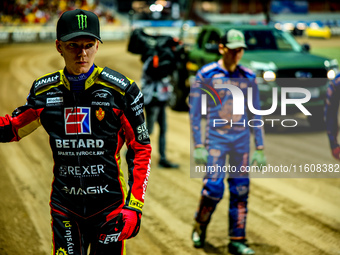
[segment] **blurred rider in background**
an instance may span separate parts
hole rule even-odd
[[[338,115],[340,96],[340,73],[338,73],[334,80],[331,81],[328,88],[326,101],[325,108],[325,115],[326,127],[331,149],[332,154],[335,159],[340,160],[340,146],[337,139],[337,135],[339,130],[338,121]]]
[[[226,156],[229,155],[229,165],[237,171],[229,173],[228,180],[230,196],[229,200],[229,252],[233,254],[256,254],[248,245],[246,238],[246,225],[249,188],[249,173],[242,171],[242,167],[249,166],[250,138],[250,129],[248,125],[247,104],[247,91],[249,87],[253,89],[252,99],[254,107],[259,110],[260,106],[259,90],[255,80],[255,74],[250,70],[238,64],[244,53],[246,46],[243,33],[231,28],[221,39],[218,49],[222,57],[217,62],[213,62],[202,67],[197,73],[195,81],[191,88],[190,95],[190,117],[194,143],[194,157],[196,164],[206,164],[206,166],[218,166],[222,167],[226,165]],[[207,228],[216,207],[223,196],[225,172],[207,172],[203,184],[200,202],[195,217],[195,222],[192,234],[193,245],[197,248],[204,247]],[[215,83],[220,84],[231,84],[242,90],[245,98],[245,115],[233,115],[233,96],[227,88],[214,88]],[[264,154],[263,131],[262,127],[258,126],[253,128],[255,139],[255,151],[252,158],[252,164],[256,161],[259,167],[267,163]],[[202,117],[201,108],[206,107],[206,120],[205,143],[201,138],[202,133],[200,125]],[[208,96],[205,92],[210,90],[216,92],[210,95],[218,95],[217,103],[208,97],[206,105],[202,104],[203,95]],[[262,116],[254,115],[248,118],[260,121]],[[214,123],[215,119],[226,120],[222,125]]]

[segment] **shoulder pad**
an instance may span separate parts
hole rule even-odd
[[[334,78],[334,82],[335,86],[340,86],[340,73]]]
[[[126,77],[120,73],[111,69],[107,67],[105,67],[101,73],[99,77],[105,81],[115,85],[123,91],[125,91],[129,88],[130,84],[130,80]]]
[[[47,86],[59,83],[60,81],[60,73],[59,71],[54,73],[45,75],[36,80],[33,85],[34,91],[35,92],[36,92],[40,89],[46,86]]]
[[[256,74],[253,72],[254,71],[246,67],[239,65],[239,68],[242,72],[243,70],[243,73],[253,76]]]
[[[217,62],[213,62],[208,64],[207,64],[202,67],[201,70],[202,73],[206,73],[212,70],[217,67],[218,67],[218,66]]]

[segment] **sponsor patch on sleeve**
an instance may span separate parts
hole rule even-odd
[[[130,80],[126,77],[120,73],[106,67],[105,67],[101,73],[100,76],[101,79],[115,85],[123,91],[126,91],[128,88],[130,84]]]
[[[138,210],[142,210],[142,209],[144,205],[144,203],[140,201],[139,201],[136,199],[131,199],[128,206]]]

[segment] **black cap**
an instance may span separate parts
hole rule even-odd
[[[77,9],[75,10],[67,11],[62,14],[58,21],[57,26],[57,39],[63,41],[67,41],[79,36],[90,36],[95,38],[102,42],[100,36],[100,26],[98,17],[95,13],[85,10]]]

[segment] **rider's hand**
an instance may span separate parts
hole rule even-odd
[[[261,170],[263,165],[264,167],[266,164],[266,158],[264,154],[263,150],[256,150],[253,154],[251,160],[251,165],[253,165],[256,161],[257,167],[258,165],[260,170]]]
[[[140,227],[142,213],[132,210],[128,209],[123,208],[120,213],[122,214],[122,219],[124,226],[122,231],[119,237],[118,241],[122,241],[122,240],[131,238],[137,235],[139,231]]]
[[[197,147],[196,149],[195,147],[194,154],[194,159],[196,164],[206,164],[207,162],[208,154],[209,154],[205,147]]]
[[[340,160],[340,147],[338,144],[338,146],[332,149],[332,154],[334,158]]]

